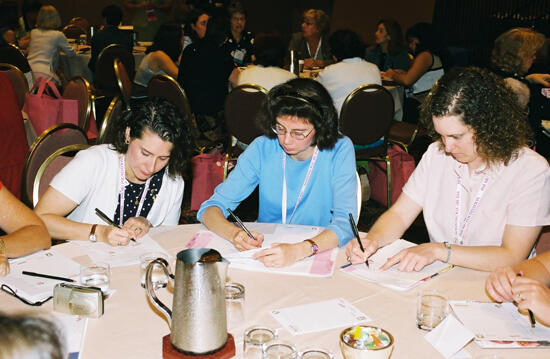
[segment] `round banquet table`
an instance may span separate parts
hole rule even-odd
[[[337,268],[345,262],[345,251],[340,249],[336,262],[337,266],[331,278],[319,278],[252,272],[228,268],[228,280],[239,282],[245,286],[245,320],[233,333],[237,350],[236,358],[242,355],[242,332],[250,325],[265,325],[279,329],[279,338],[294,342],[299,349],[311,346],[322,346],[332,351],[336,358],[342,358],[337,338],[343,328],[302,335],[293,336],[287,331],[269,314],[269,310],[343,297],[373,320],[368,323],[388,330],[395,337],[395,347],[391,358],[443,358],[423,337],[426,333],[415,326],[416,304],[416,294],[419,288],[436,288],[443,291],[453,300],[488,300],[484,290],[484,284],[487,273],[463,268],[456,268],[425,283],[421,286],[406,292],[398,292],[361,280],[340,272]],[[117,291],[105,303],[105,314],[99,319],[89,319],[84,346],[79,358],[83,359],[98,358],[162,358],[161,338],[170,332],[167,322],[148,302],[144,290],[140,285],[140,265],[112,268],[111,288]],[[199,224],[155,228],[150,235],[173,256],[180,251],[198,230],[205,229]],[[473,358],[482,354],[497,354],[504,358],[550,358],[550,349],[482,349],[471,342],[466,348]],[[47,312],[52,310],[52,300],[41,307],[26,306],[13,297],[0,291],[1,310],[10,313],[25,311]],[[79,246],[71,243],[65,243],[54,247],[61,253],[82,264],[90,260]],[[156,291],[160,299],[171,306],[170,289]]]

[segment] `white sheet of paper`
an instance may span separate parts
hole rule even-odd
[[[320,277],[328,277],[332,275],[334,268],[337,252],[336,248],[331,250],[319,253],[315,256],[306,258],[286,267],[280,268],[275,268],[267,267],[261,262],[251,257],[253,254],[263,249],[268,248],[274,243],[296,243],[315,236],[323,230],[323,227],[296,225],[288,225],[268,223],[244,223],[248,229],[257,231],[264,234],[264,241],[261,248],[247,251],[240,252],[228,241],[209,231],[199,231],[188,243],[187,248],[202,248],[206,247],[213,248],[219,251],[223,257],[230,261],[230,267],[238,269],[262,272]]]
[[[78,281],[80,270],[80,265],[72,260],[53,249],[40,251],[30,255],[16,259],[10,260],[10,274],[0,279],[0,284],[6,284],[20,296],[32,302],[41,301],[52,295],[54,286],[62,282],[58,280],[23,275],[21,271],[28,271],[62,277],[73,279]]]
[[[139,264],[139,257],[143,254],[154,252],[160,252],[166,255],[170,258],[170,255],[154,240],[148,235],[146,235],[141,238],[137,239],[135,243],[131,241],[127,246],[112,246],[106,243],[102,242],[76,241],[74,242],[82,246],[93,262],[106,262],[112,267],[119,267]]]
[[[515,305],[508,302],[503,303],[468,301],[451,301],[450,305],[457,317],[464,325],[475,334],[476,339],[485,340],[516,341],[547,341],[550,336],[550,328],[541,325],[531,328],[529,319],[527,315],[520,313]]]
[[[52,312],[55,317],[55,321],[57,322],[63,333],[63,337],[65,338],[68,352],[74,357],[74,353],[78,353],[81,351],[84,344],[88,321],[88,318],[56,312]]]
[[[450,314],[435,328],[424,336],[427,341],[439,352],[446,358],[451,358],[457,353],[474,338],[474,334],[457,320],[454,315]]]
[[[343,298],[338,298],[330,300],[284,308],[272,310],[270,314],[293,335],[296,335],[322,331],[336,328],[356,325],[370,321],[371,319]]]
[[[416,246],[414,243],[401,239],[399,239],[386,246],[381,248],[369,258],[369,263],[370,267],[368,268],[363,264],[358,264],[340,270],[344,272],[365,280],[377,283],[381,285],[392,289],[401,291],[408,290],[422,283],[422,280],[432,275],[449,266],[449,265],[440,261],[437,261],[423,268],[422,270],[413,272],[403,272],[399,271],[396,265],[385,271],[380,271],[379,268],[386,262],[388,258],[396,254],[404,249]]]

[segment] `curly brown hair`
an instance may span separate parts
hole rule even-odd
[[[323,11],[319,9],[311,9],[304,11],[302,17],[303,21],[310,20],[312,20],[319,31],[321,35],[327,34],[329,30],[330,20],[327,14]]]
[[[525,66],[526,61],[535,56],[538,50],[544,45],[545,39],[544,35],[528,28],[513,28],[498,36],[495,41],[491,56],[491,60],[493,67],[507,74],[511,74],[524,75],[528,70]]]
[[[442,143],[441,136],[435,132],[433,121],[433,117],[449,116],[460,116],[464,124],[472,128],[478,153],[487,161],[488,165],[501,162],[507,165],[511,159],[516,157],[520,148],[527,146],[531,136],[531,131],[527,121],[527,114],[520,106],[515,95],[502,79],[488,70],[474,67],[454,68],[441,77],[424,101],[421,108],[421,122],[428,130],[432,137]]]

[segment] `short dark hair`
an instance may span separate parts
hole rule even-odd
[[[261,33],[256,36],[254,43],[256,64],[264,66],[271,66],[282,67],[286,51],[285,45],[280,34],[276,32],[270,33]]]
[[[242,3],[238,2],[233,2],[235,3],[230,4],[227,9],[227,13],[230,20],[234,14],[242,14],[245,18],[246,20],[247,16],[247,13]]]
[[[147,53],[160,50],[164,52],[176,63],[181,53],[182,49],[181,39],[183,32],[181,25],[176,23],[165,23],[160,26],[155,35],[152,45],[147,49]]]
[[[175,105],[165,99],[157,98],[152,98],[140,102],[124,113],[121,118],[114,126],[113,131],[116,135],[112,145],[119,153],[126,153],[128,146],[125,135],[126,128],[130,128],[130,138],[141,138],[145,130],[147,129],[159,136],[162,140],[171,142],[173,146],[170,156],[167,171],[171,177],[182,176],[185,172],[192,149],[191,142],[191,132],[189,126],[191,119],[186,118]]]
[[[362,57],[365,51],[365,47],[363,43],[360,39],[358,35],[354,31],[347,29],[335,31],[329,38],[329,44],[333,55],[340,61],[344,59],[356,57]]]
[[[504,83],[503,79],[488,70],[474,67],[454,68],[443,75],[432,89],[421,106],[421,120],[424,125],[435,138],[441,141],[440,136],[434,131],[433,117],[450,116],[460,116],[464,124],[472,128],[478,153],[489,163],[501,162],[506,165],[512,159],[516,157],[519,149],[527,145],[531,135],[526,112],[521,108],[513,91]]]
[[[101,16],[106,19],[105,20],[108,25],[117,26],[121,23],[123,16],[123,14],[122,9],[118,6],[113,4],[105,7],[102,11]]]
[[[271,129],[275,124],[278,117],[286,115],[307,119],[314,126],[315,132],[313,143],[318,146],[320,150],[333,148],[338,138],[342,137],[338,130],[338,117],[332,99],[326,89],[317,81],[310,79],[296,78],[272,88],[269,92],[260,112],[259,119],[259,125],[264,135],[270,138],[278,137]]]

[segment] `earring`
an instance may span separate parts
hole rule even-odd
[[[125,144],[128,145],[130,144],[130,140],[126,138],[125,140]]]

